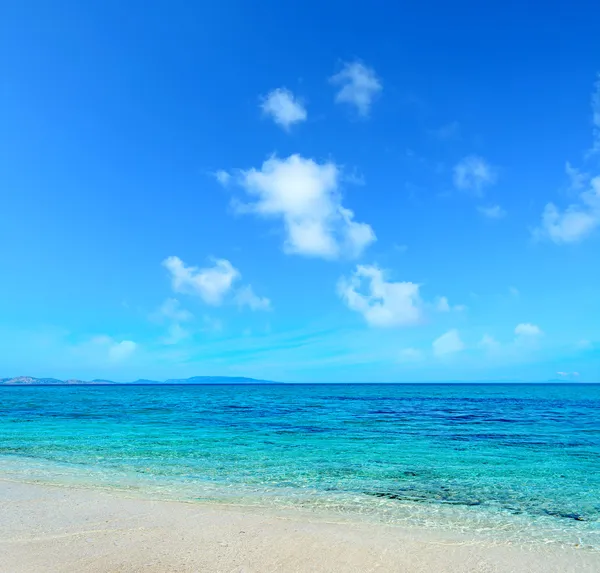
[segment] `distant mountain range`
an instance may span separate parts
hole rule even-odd
[[[140,384],[169,384],[173,385],[180,384],[277,384],[277,382],[268,381],[242,377],[232,377],[220,376],[216,377],[206,376],[197,376],[184,379],[169,379],[165,381],[158,381],[142,379],[127,383],[120,383],[108,380],[100,379],[96,379],[89,381],[74,379],[63,380],[52,378],[38,378],[26,376],[20,376],[11,378],[0,378],[0,385],[101,385]]]

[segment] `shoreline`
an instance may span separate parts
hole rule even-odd
[[[530,516],[509,514],[486,508],[445,504],[398,502],[384,497],[370,498],[354,494],[324,499],[319,496],[322,492],[277,488],[268,492],[241,484],[233,489],[217,483],[156,481],[151,477],[133,473],[106,472],[92,466],[78,467],[72,465],[33,458],[26,461],[8,456],[0,456],[0,482],[87,492],[97,492],[122,498],[146,502],[190,504],[215,509],[227,508],[250,513],[256,512],[272,515],[292,515],[295,519],[373,526],[387,526],[429,536],[453,537],[457,535],[485,544],[515,546],[526,550],[542,545],[557,548],[578,548],[600,553],[600,528],[578,529],[582,523],[575,520],[559,520],[549,515],[535,521]]]
[[[0,555],[0,573],[64,573],[78,571],[97,573],[142,571],[152,573],[205,571],[210,572],[323,572],[370,571],[514,573],[519,572],[594,572],[600,570],[600,552],[583,548],[536,545],[524,547],[482,539],[461,533],[442,532],[394,525],[335,519],[296,510],[282,510],[195,502],[155,500],[127,496],[115,491],[59,485],[43,485],[0,479]]]

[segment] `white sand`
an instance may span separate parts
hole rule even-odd
[[[391,572],[430,573],[459,572],[600,573],[600,553],[578,548],[537,547],[526,549],[420,530],[362,523],[341,523],[300,512],[281,514],[266,511],[209,505],[135,499],[104,491],[46,486],[0,481],[0,573],[73,573],[142,572],[146,573],[221,572],[233,573],[308,572]]]

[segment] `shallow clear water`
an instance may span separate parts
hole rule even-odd
[[[0,477],[123,488],[145,495],[182,499],[307,508],[403,524],[466,530],[523,543],[531,541],[577,544],[600,549],[600,385],[439,385],[318,385],[66,387],[0,387]]]

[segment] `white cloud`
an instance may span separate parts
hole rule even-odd
[[[229,294],[233,292],[233,299],[240,307],[247,306],[252,310],[263,310],[270,309],[270,299],[256,295],[250,285],[242,286],[234,290],[234,283],[242,277],[240,273],[227,259],[216,259],[213,266],[201,269],[191,266],[186,266],[182,260],[172,255],[163,261],[163,265],[168,269],[171,275],[172,288],[176,292],[197,295],[206,303],[215,306],[221,305]],[[169,316],[174,322],[181,322],[183,316],[187,320],[188,312],[178,308],[178,301],[169,298],[160,310],[163,316]]]
[[[422,305],[419,295],[419,285],[411,282],[386,282],[383,271],[376,266],[358,265],[350,279],[343,277],[338,283],[338,294],[351,310],[361,313],[370,326],[382,327],[405,326],[419,323],[422,318]],[[358,292],[366,283],[366,293]]]
[[[463,350],[466,347],[460,337],[458,330],[452,329],[438,338],[432,343],[433,351],[436,356],[445,356],[456,353]]]
[[[363,117],[367,117],[374,99],[382,90],[382,83],[373,69],[366,66],[360,62],[356,61],[351,63],[346,63],[341,71],[330,78],[332,85],[341,86],[334,99],[338,103],[346,103],[355,107],[359,115]]]
[[[558,375],[558,376],[567,378],[574,377],[576,378],[579,377],[579,373],[577,372],[571,372],[559,371],[555,373]]]
[[[162,340],[163,343],[169,345],[175,345],[191,336],[191,332],[187,329],[183,327],[178,323],[174,323],[169,325],[167,332],[167,336],[165,336]]]
[[[192,266],[186,266],[182,260],[175,256],[170,256],[162,264],[168,269],[171,275],[172,287],[174,291],[189,294],[199,295],[205,303],[212,305],[220,305],[234,283],[241,275],[227,259],[218,259],[214,261],[214,266],[200,269]]]
[[[235,300],[240,307],[247,306],[252,310],[271,310],[271,301],[265,297],[260,297],[255,294],[251,285],[247,285],[247,286],[240,288],[235,295]]]
[[[581,191],[578,196],[577,201],[569,205],[562,211],[552,203],[547,203],[543,211],[541,225],[532,230],[534,239],[548,239],[557,244],[565,244],[578,242],[589,236],[600,224],[600,174],[590,178],[590,174],[584,173],[567,162],[566,171],[569,178],[571,191]],[[592,97],[593,122],[593,147],[587,156],[600,152],[600,76],[599,74]]]
[[[423,354],[420,350],[413,348],[405,348],[400,351],[399,360],[402,362],[412,362],[421,360],[423,358]]]
[[[179,301],[174,298],[167,298],[164,302],[153,315],[153,319],[160,321],[166,319],[175,322],[186,322],[193,319],[192,313],[182,308]]]
[[[541,329],[536,325],[529,323],[519,323],[515,328],[515,335],[518,337],[537,337],[543,334]]]
[[[498,205],[486,207],[478,207],[478,211],[483,215],[489,218],[494,219],[499,219],[505,217],[507,213],[503,208]]]
[[[471,155],[462,159],[454,168],[454,184],[457,189],[471,192],[478,196],[482,194],[484,188],[496,182],[496,175],[495,171],[489,163],[484,159],[475,155]]]
[[[180,324],[191,321],[195,318],[190,312],[182,308],[179,301],[173,298],[169,298],[151,315],[151,319],[161,323],[165,322],[169,323],[167,329],[167,336],[161,340],[166,344],[176,344],[187,338],[191,335],[190,331]]]
[[[248,195],[256,199],[254,203],[238,205],[239,210],[253,212],[263,217],[282,218],[285,227],[286,237],[284,248],[287,253],[326,258],[336,258],[342,256],[357,257],[377,238],[369,224],[356,222],[352,211],[344,207],[339,189],[340,171],[336,164],[329,162],[321,164],[296,154],[282,160],[274,156],[264,162],[260,169],[252,169],[240,172],[239,182]]]
[[[500,348],[500,343],[491,336],[487,334],[484,334],[480,342],[479,341],[479,346],[489,351],[493,351]]]
[[[459,305],[451,306],[449,302],[447,297],[441,296],[436,299],[434,304],[435,308],[438,312],[447,312],[454,311],[461,312],[466,310],[468,308],[464,305]]]
[[[287,130],[294,124],[305,121],[307,117],[307,113],[303,104],[299,99],[295,98],[292,92],[284,88],[279,88],[270,92],[264,99],[261,105],[263,112],[267,115],[271,116],[275,123]]]
[[[223,170],[219,170],[214,173],[214,176],[218,182],[219,183],[223,186],[225,186],[229,183],[231,179],[231,175],[227,172]]]
[[[129,340],[125,340],[120,342],[112,344],[109,348],[108,352],[110,360],[117,361],[121,361],[129,357],[136,349],[138,345],[134,342]]]
[[[94,336],[90,341],[79,346],[79,350],[89,353],[97,358],[104,358],[111,362],[120,362],[130,357],[138,347],[136,343],[130,340],[115,341],[112,337],[104,335]]]
[[[600,176],[596,176],[589,183],[589,189],[580,193],[578,202],[570,205],[562,212],[552,203],[547,203],[542,216],[542,225],[533,231],[534,238],[541,239],[548,239],[558,244],[573,243],[580,241],[592,233],[600,224]]]
[[[571,165],[570,162],[566,162],[565,169],[567,175],[569,179],[569,189],[574,191],[578,191],[584,188],[589,178],[588,174],[583,172],[579,169]]]

